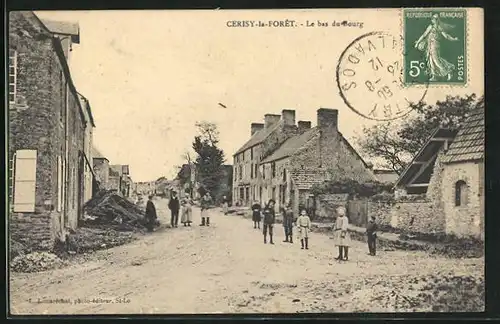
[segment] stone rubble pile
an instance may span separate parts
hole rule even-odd
[[[10,263],[11,269],[16,272],[20,272],[29,273],[49,270],[65,264],[57,255],[47,252],[35,252],[27,254],[21,254],[15,257]]]
[[[145,211],[140,207],[111,191],[102,190],[98,193],[89,201],[84,206],[84,218],[83,225],[89,227],[99,227],[99,225],[106,225],[106,228],[112,228],[121,231],[128,231],[143,230],[145,223],[144,215]]]

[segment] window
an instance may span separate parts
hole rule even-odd
[[[11,207],[13,202],[14,186],[14,169],[15,159],[16,157],[14,152],[14,155],[12,159],[9,159],[9,172],[8,176],[9,190],[9,204]]]
[[[57,156],[57,188],[58,192],[57,197],[57,210],[58,212],[62,211],[62,206],[63,206],[62,202],[63,184],[63,169],[62,160],[61,156]]]
[[[241,156],[242,154],[242,161],[245,161],[245,152],[246,151],[242,152]]]
[[[14,104],[16,100],[16,96],[17,72],[17,51],[9,49],[9,104]]]
[[[262,178],[265,179],[266,178],[265,175],[266,172],[264,171],[266,171],[265,168],[266,170],[265,165],[266,164],[262,165]]]
[[[73,183],[72,196],[72,207],[74,210],[75,206],[76,199],[77,185],[78,185],[76,179],[76,168],[73,168],[72,171],[72,179]]]
[[[243,175],[242,171],[242,167],[240,164],[239,169],[239,179],[241,180]]]
[[[250,151],[251,156],[250,159],[253,160],[254,158],[253,146]]]
[[[271,166],[272,174],[272,178],[275,178],[276,176],[276,167],[275,162],[272,162]]]
[[[251,179],[255,178],[254,177],[254,168],[252,163],[251,165]]]
[[[36,171],[37,157],[37,150],[18,150],[15,155],[15,162],[14,166],[15,170],[14,191],[14,212],[34,212],[35,210]]]
[[[455,183],[455,206],[462,206],[467,204],[467,185],[465,181],[461,180],[460,180]]]
[[[244,189],[242,186],[240,189],[240,196],[239,198],[242,202],[244,199]]]
[[[283,182],[286,182],[287,181],[287,177],[286,170],[284,167],[283,172]]]
[[[272,190],[272,198],[275,202],[276,200],[276,187],[273,187]]]
[[[255,171],[254,172],[255,178],[258,178],[258,164],[255,164]]]

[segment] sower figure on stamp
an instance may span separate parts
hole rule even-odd
[[[284,241],[285,242],[293,243],[293,227],[294,219],[293,210],[290,202],[288,202],[286,206],[283,210],[282,212],[283,220],[283,224],[285,233],[285,237],[286,237]]]
[[[415,48],[425,52],[425,59],[428,69],[427,73],[431,76],[429,81],[434,81],[439,77],[447,77],[448,81],[452,79],[452,73],[457,69],[454,65],[443,58],[440,51],[442,39],[445,39],[451,41],[458,41],[458,38],[451,36],[446,31],[454,26],[441,22],[438,14],[434,14],[431,19],[431,23],[415,43]]]
[[[273,241],[273,226],[275,222],[275,202],[272,198],[266,206],[263,211],[264,220],[263,221],[263,227],[264,243],[267,243],[267,233],[269,230],[270,244],[274,244]]]
[[[171,226],[174,227],[178,227],[178,220],[179,214],[180,204],[179,200],[175,191],[173,191],[168,206],[171,212]]]
[[[375,216],[372,216],[369,222],[368,223],[366,231],[367,235],[368,246],[370,255],[375,256],[376,254],[376,237],[377,237],[376,233],[377,229],[377,225],[375,221]]]
[[[211,197],[208,192],[202,197],[201,202],[201,222],[200,226],[209,226],[209,221],[208,210],[210,205]]]
[[[261,215],[262,208],[260,204],[256,201],[255,201],[251,208],[252,208],[252,220],[254,223],[254,229],[258,228],[259,229],[260,229]]]
[[[145,213],[146,225],[147,229],[149,232],[153,232],[154,226],[157,218],[156,209],[154,204],[152,201],[153,197],[151,194],[146,204],[146,209]]]
[[[344,207],[338,207],[337,210],[337,217],[334,230],[334,241],[335,245],[339,247],[339,254],[336,260],[343,260],[348,261],[348,250],[350,243],[350,236],[348,230],[348,219],[345,215],[346,211]]]
[[[299,232],[301,240],[301,249],[308,249],[308,243],[309,239],[308,235],[310,230],[311,222],[309,217],[305,209],[302,209],[300,215],[297,220],[297,225]]]

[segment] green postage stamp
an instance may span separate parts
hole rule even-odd
[[[467,81],[467,25],[465,9],[451,9],[427,8],[423,9],[403,9],[404,69],[404,86],[429,84],[427,85],[465,85]]]

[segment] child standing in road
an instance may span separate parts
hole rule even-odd
[[[337,210],[337,217],[334,230],[334,240],[335,244],[339,249],[339,254],[336,260],[343,260],[348,261],[348,250],[350,243],[350,236],[348,230],[348,223],[349,225],[348,219],[345,215],[346,211],[344,207],[338,207]]]
[[[308,249],[308,235],[310,230],[311,224],[310,218],[307,214],[306,210],[302,208],[300,216],[298,217],[296,222],[300,236],[301,242],[301,249]]]
[[[184,199],[182,202],[182,208],[181,221],[184,225],[185,226],[191,226],[192,218],[192,209],[190,201],[188,199]]]

